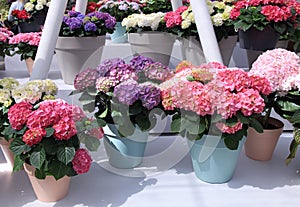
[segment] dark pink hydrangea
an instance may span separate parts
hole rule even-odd
[[[54,137],[58,139],[59,140],[68,140],[74,136],[77,132],[75,123],[72,118],[68,117],[63,117],[58,123],[53,126],[54,132]]]
[[[22,139],[28,146],[32,146],[41,142],[44,136],[45,138],[46,134],[46,130],[42,128],[34,128],[27,130],[23,136]]]
[[[96,81],[99,76],[98,70],[96,69],[92,69],[90,68],[83,71],[76,75],[74,82],[74,85],[75,89],[80,90],[84,90],[86,88],[95,86]]]
[[[80,149],[76,151],[74,159],[72,160],[73,168],[77,174],[83,174],[88,172],[91,166],[92,161],[91,157],[88,152],[88,151],[84,149]]]
[[[17,130],[21,130],[27,122],[28,118],[32,111],[32,105],[28,103],[23,101],[24,102],[17,103],[15,104],[9,109],[8,114],[8,118],[11,125],[13,129]]]

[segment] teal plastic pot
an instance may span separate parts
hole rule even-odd
[[[196,142],[189,141],[190,153],[195,174],[199,179],[206,182],[215,184],[220,183],[224,183],[230,180],[233,176],[241,150],[245,140],[245,138],[240,142],[237,150],[231,150],[226,147],[223,139],[220,138],[220,136],[205,135],[199,140],[194,141]]]
[[[143,159],[149,133],[150,132],[143,132],[137,129],[134,134],[128,137],[121,137],[119,134],[115,125],[109,125],[104,128],[105,135],[104,138],[104,144],[105,148],[108,158],[110,164],[114,167],[122,169],[128,169],[136,167],[141,164]]]
[[[125,43],[129,40],[128,39],[126,31],[126,27],[122,26],[121,23],[122,22],[117,22],[115,27],[115,31],[110,35],[111,39],[111,42],[114,43]]]

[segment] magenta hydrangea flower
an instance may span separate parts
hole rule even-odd
[[[139,91],[140,93],[139,87],[139,83],[134,80],[130,79],[126,81],[125,81],[115,87],[114,92],[114,96],[122,103],[128,105],[128,106],[133,104],[133,103],[139,99]]]
[[[139,99],[142,101],[142,105],[149,110],[153,109],[156,106],[160,103],[161,99],[161,93],[159,88],[155,85],[151,83],[146,83],[138,85],[140,89]]]
[[[86,149],[80,149],[76,151],[74,158],[72,161],[73,168],[77,174],[83,174],[88,172],[90,168],[92,162],[92,158],[91,157]]]

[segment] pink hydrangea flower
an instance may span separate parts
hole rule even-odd
[[[11,125],[13,129],[17,130],[21,130],[27,122],[28,118],[32,111],[32,105],[28,103],[23,101],[24,102],[17,103],[15,104],[9,109],[8,114],[8,118]]]
[[[241,111],[244,115],[245,116],[250,116],[254,113],[259,114],[263,112],[265,106],[264,99],[260,96],[259,92],[253,89],[247,89],[237,94],[239,97],[239,102],[241,105]]]
[[[54,136],[54,137],[58,139],[59,140],[68,140],[74,136],[77,132],[75,123],[72,118],[68,117],[63,117],[58,123],[53,126],[54,131],[55,129]]]
[[[23,136],[22,139],[28,146],[32,146],[36,144],[40,143],[44,136],[45,138],[46,134],[46,130],[42,128],[33,128],[28,130],[27,130]]]
[[[84,149],[80,149],[76,151],[74,159],[72,160],[73,168],[77,174],[83,174],[88,172],[90,168],[92,161],[91,157],[88,152],[88,151]]]
[[[221,132],[224,133],[230,134],[234,134],[243,128],[243,124],[240,122],[239,122],[233,126],[228,126],[224,123],[220,122],[219,121],[216,125]]]

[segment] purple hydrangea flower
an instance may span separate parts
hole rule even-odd
[[[143,72],[146,78],[163,82],[164,81],[170,78],[173,74],[169,67],[162,64],[158,62],[154,62],[156,63],[146,63],[143,69]]]
[[[139,99],[139,84],[134,80],[130,79],[118,85],[114,88],[114,95],[120,102],[129,106]]]
[[[134,2],[130,2],[130,6],[131,6],[133,10],[139,10],[140,9],[138,3]]]
[[[109,18],[105,20],[105,27],[109,29],[114,29],[114,28],[116,24],[116,19],[117,18],[113,17],[110,16]]]
[[[114,68],[108,72],[107,76],[113,79],[118,83],[123,82],[129,79],[133,79],[136,80],[138,79],[137,75],[134,70],[130,65],[126,64],[121,64],[117,66],[119,67]]]
[[[63,17],[63,22],[67,25],[69,26],[70,20],[70,18],[66,16]]]
[[[74,85],[75,89],[80,90],[84,90],[86,88],[90,87],[94,87],[97,79],[99,77],[97,69],[92,69],[90,68],[83,71],[76,75],[74,82]]]
[[[128,10],[128,6],[124,3],[122,4],[120,4],[118,8],[119,10],[123,11],[127,11]]]
[[[78,18],[83,20],[85,17],[85,15],[84,15],[80,13],[81,14],[78,14],[77,18]]]
[[[75,11],[69,11],[68,14],[69,17],[76,17],[82,13]]]
[[[125,61],[119,58],[116,58],[112,59],[104,60],[99,66],[98,64],[97,70],[99,71],[99,75],[102,76],[106,76],[110,70],[111,71],[113,69],[117,68],[119,65],[124,64],[125,64]]]
[[[149,110],[153,109],[155,106],[159,105],[159,104],[161,100],[161,93],[160,89],[153,84],[151,83],[144,83],[139,85],[140,91],[139,99],[142,101],[142,105]]]
[[[70,18],[69,24],[70,30],[74,30],[78,29],[82,26],[83,22],[82,20],[78,18],[77,18],[74,17]]]
[[[97,26],[93,23],[89,21],[85,23],[84,27],[85,31],[96,31],[97,30]]]
[[[142,70],[147,63],[154,63],[154,61],[150,58],[139,55],[134,57],[130,60],[130,65],[138,71]]]

